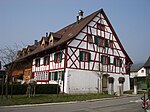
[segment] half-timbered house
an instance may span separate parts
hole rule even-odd
[[[61,29],[55,33],[51,32],[41,39],[38,43],[37,47],[32,52],[25,56],[25,58],[30,57],[33,59],[32,66],[32,76],[36,80],[38,84],[46,84],[44,83],[53,84],[60,84],[61,92],[70,93],[83,93],[109,91],[116,92],[121,84],[123,90],[129,90],[130,86],[129,73],[132,62],[130,58],[123,47],[116,33],[102,8],[86,17],[83,17],[83,12],[81,9],[77,17],[77,21]],[[27,50],[23,50],[24,53]]]

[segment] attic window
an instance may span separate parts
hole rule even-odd
[[[51,38],[50,42],[50,46],[53,46],[53,40]]]
[[[105,25],[101,23],[97,23],[97,28],[103,31],[105,31]]]

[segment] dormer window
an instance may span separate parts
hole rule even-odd
[[[50,40],[50,46],[53,46],[53,40]]]

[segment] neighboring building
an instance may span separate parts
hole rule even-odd
[[[146,74],[147,76],[150,75],[150,55],[148,59],[145,63],[144,66],[144,67],[146,70]]]
[[[144,66],[144,67],[146,70],[147,81],[146,81],[148,89],[150,88],[150,55],[148,59],[145,63]],[[147,93],[150,93],[150,90],[148,90],[149,92]],[[150,96],[150,94],[148,95]],[[149,97],[149,98],[150,98],[150,97]]]
[[[137,89],[147,89],[146,82],[146,70],[143,66],[137,69],[131,69],[130,73],[131,83],[130,81],[131,85],[131,89],[133,89],[134,83],[134,78],[137,78],[135,79],[137,82]]]
[[[30,73],[29,79],[32,77],[37,80],[37,84],[55,84],[59,83],[61,88],[61,92],[70,93],[83,93],[103,91],[111,91],[116,92],[121,82],[123,85],[123,91],[130,90],[130,82],[129,77],[130,67],[132,63],[130,58],[124,49],[119,39],[107,17],[102,8],[99,10],[84,18],[83,17],[83,12],[81,9],[77,17],[77,21],[69,25],[54,33],[50,31],[50,34],[46,33],[46,36],[41,39],[40,41],[35,43],[36,46],[34,50],[29,53],[27,49],[23,49],[19,54],[19,58],[15,61],[20,64],[20,60],[25,62],[29,59],[32,64],[32,68],[31,66],[27,67]],[[26,76],[29,74],[27,72]],[[110,88],[110,83],[112,83]]]

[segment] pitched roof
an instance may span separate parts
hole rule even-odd
[[[144,66],[145,67],[150,67],[150,55],[148,59],[145,63]]]
[[[120,41],[119,40],[119,39],[112,26],[103,10],[104,9],[101,9],[97,11],[82,19],[78,22],[75,22],[65,27],[54,33],[51,32],[51,34],[55,35],[53,36],[59,38],[59,41],[58,41],[52,46],[47,47],[43,49],[44,48],[40,48],[38,47],[32,52],[28,55],[21,58],[21,59],[24,58],[35,55],[38,53],[43,52],[47,50],[54,49],[58,46],[60,46],[67,43],[67,42],[75,37],[85,28],[87,24],[91,22],[91,21],[97,14],[102,13],[106,19],[106,20],[115,36],[119,44],[119,45],[123,51],[127,58],[127,61],[131,63],[132,65],[132,61],[124,49]]]

